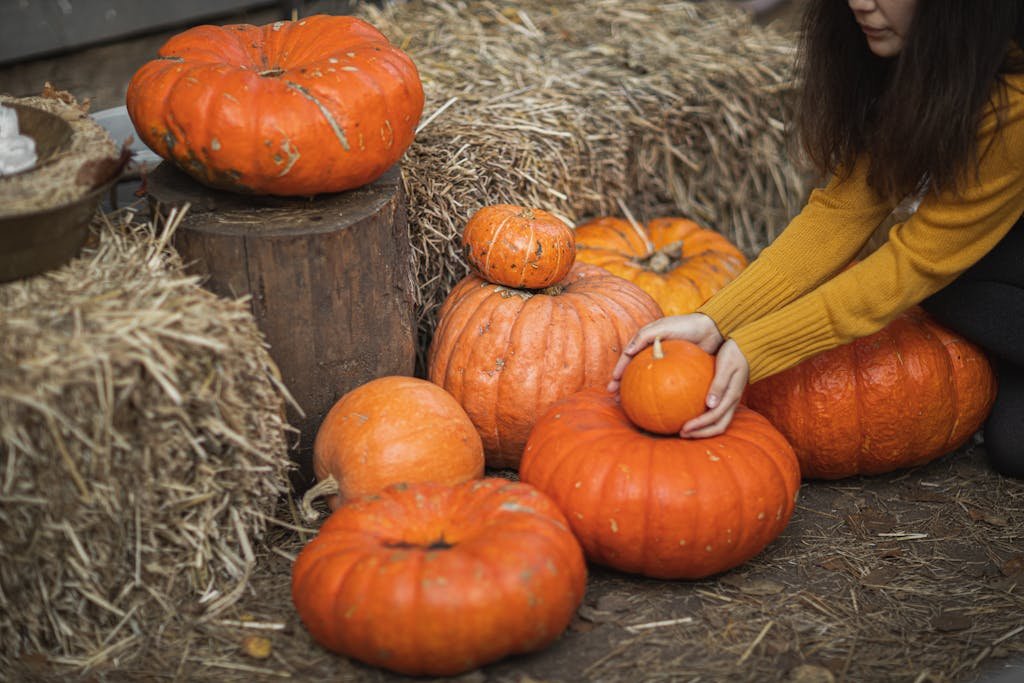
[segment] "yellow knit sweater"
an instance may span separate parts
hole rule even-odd
[[[1009,76],[1005,96],[993,100],[999,112],[986,114],[979,131],[980,169],[970,186],[959,193],[928,194],[912,217],[890,229],[887,241],[867,258],[844,270],[895,206],[879,197],[866,183],[867,162],[859,160],[849,175],[813,191],[806,205],[774,242],[731,283],[698,309],[714,320],[723,336],[735,340],[750,364],[750,382],[779,372],[810,356],[877,331],[904,310],[942,288],[993,248],[1024,213],[1024,76]]]

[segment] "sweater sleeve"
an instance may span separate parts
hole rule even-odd
[[[749,360],[751,381],[779,372],[810,356],[877,331],[904,310],[936,292],[990,251],[1024,214],[1024,93],[1015,90],[1000,113],[986,116],[979,133],[980,164],[969,185],[957,194],[947,192],[928,195],[913,216],[890,229],[888,240],[869,257],[797,297],[757,317],[750,316],[728,331]],[[810,248],[802,254],[804,262],[820,259],[818,247],[803,245]]]
[[[728,336],[741,325],[781,308],[819,285],[844,267],[862,248],[883,219],[891,212],[893,205],[880,199],[867,185],[868,160],[860,159],[848,173],[839,173],[823,188],[815,189],[802,210],[772,244],[762,250],[756,259],[734,280],[697,310],[713,318],[723,336]]]

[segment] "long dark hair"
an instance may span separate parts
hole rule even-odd
[[[932,190],[956,190],[968,181],[982,151],[977,149],[977,129],[993,94],[993,87],[1005,74],[1024,72],[1024,64],[1007,51],[1011,39],[1024,46],[1024,2],[1020,0],[919,0],[906,43],[898,56],[886,60],[872,54],[846,0],[810,0],[805,14],[797,69],[802,81],[796,108],[796,125],[804,151],[818,170],[829,174],[849,165],[861,152],[870,154],[869,184],[883,196],[897,199],[921,188],[925,179]]]

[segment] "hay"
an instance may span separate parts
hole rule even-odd
[[[166,239],[124,213],[96,220],[92,244],[80,258],[48,274],[0,287],[0,554],[0,671],[22,653],[47,653],[52,661],[85,668],[124,660],[141,650],[178,612],[211,619],[235,602],[246,588],[255,565],[255,546],[279,497],[288,490],[283,395],[276,387],[275,370],[245,301],[224,301],[201,289],[166,246]]]
[[[456,243],[466,219],[483,204],[505,202],[542,207],[574,223],[593,215],[631,213],[641,219],[668,214],[686,214],[729,236],[749,257],[768,243],[798,208],[808,190],[808,178],[791,162],[785,132],[790,71],[795,54],[792,38],[755,25],[748,14],[728,3],[585,0],[563,3],[529,0],[508,4],[478,0],[422,0],[377,8],[366,2],[359,12],[414,57],[424,83],[427,102],[420,130],[403,163],[419,297],[416,303],[422,348],[432,335],[437,307],[467,268]]]

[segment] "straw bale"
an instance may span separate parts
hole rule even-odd
[[[196,278],[185,276],[178,258],[166,247],[168,231],[160,235],[127,212],[96,218],[90,245],[80,257],[54,272],[0,286],[0,546],[0,671],[22,654],[46,653],[52,662],[88,667],[129,658],[159,633],[163,624],[181,613],[209,619],[235,602],[246,588],[255,565],[255,549],[277,502],[288,489],[284,397],[273,365],[246,302],[220,299],[200,288]]]
[[[549,210],[574,223],[595,215],[629,213],[641,219],[670,214],[685,214],[729,236],[747,255],[753,255],[772,239],[806,196],[810,179],[792,160],[785,128],[789,110],[790,77],[795,54],[792,38],[754,24],[748,14],[728,3],[627,0],[579,0],[561,3],[532,0],[504,3],[481,0],[417,0],[378,8],[366,2],[360,12],[414,58],[424,83],[426,103],[419,134],[402,161],[419,293],[417,312],[422,339],[430,339],[437,307],[467,268],[456,243],[466,219],[483,204],[503,202],[531,205]]]

